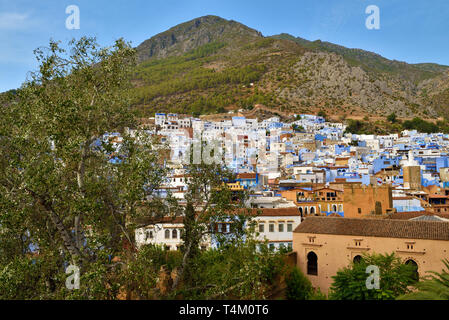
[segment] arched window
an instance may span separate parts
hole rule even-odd
[[[173,239],[177,239],[177,231],[178,230],[174,229],[172,231],[172,237]]]
[[[360,255],[356,255],[353,259],[354,264],[355,263],[358,263],[362,261],[362,257]]]
[[[303,214],[303,208],[301,207],[299,207],[299,210],[300,214]]]
[[[315,209],[316,208],[312,207],[310,209],[310,214],[314,214],[315,213]]]
[[[307,215],[308,213],[308,207],[304,207],[304,214]]]
[[[317,255],[312,251],[307,254],[307,274],[313,275],[317,275],[318,274]]]
[[[337,207],[334,203],[334,205],[332,205],[332,211],[336,212],[337,211]]]
[[[413,276],[413,280],[418,281],[419,281],[418,265],[417,264],[414,260],[410,259],[405,262],[406,265],[410,265],[413,266],[413,270],[414,272],[412,278]]]
[[[150,239],[154,238],[153,237],[153,231],[149,230],[148,231],[147,229],[146,234],[145,240]]]
[[[165,230],[165,239],[169,239],[170,237],[170,230],[166,229],[168,230]]]

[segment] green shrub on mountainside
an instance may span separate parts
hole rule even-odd
[[[418,117],[416,117],[411,120],[407,120],[402,123],[403,128],[409,130],[416,130],[420,132],[430,133],[439,132],[440,130],[439,126],[438,125],[431,122],[426,121]]]

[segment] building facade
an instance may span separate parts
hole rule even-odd
[[[323,292],[327,294],[333,281],[332,276],[336,275],[338,270],[347,266],[352,262],[362,257],[364,253],[376,253],[389,254],[393,252],[405,263],[411,263],[417,266],[418,276],[424,276],[429,271],[441,271],[444,267],[442,259],[449,256],[449,223],[438,221],[420,221],[385,219],[365,219],[330,217],[308,217],[296,228],[293,234],[293,249],[297,254],[297,265],[310,280],[313,286],[319,288]]]

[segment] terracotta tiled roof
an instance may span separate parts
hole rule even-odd
[[[256,173],[240,173],[238,174],[237,175],[237,179],[256,179]]]
[[[259,216],[300,216],[300,213],[297,207],[289,207],[287,208],[267,208],[251,209],[251,213],[254,215]]]
[[[449,222],[419,221],[400,220],[390,219],[371,219],[349,218],[317,217],[306,217],[304,221],[293,231],[296,233],[322,234],[341,235],[366,236],[376,237],[391,238],[425,239],[434,240],[444,240],[449,241]]]
[[[397,212],[392,214],[387,217],[390,219],[403,220],[407,220],[421,216],[425,215],[426,216],[431,215],[435,215],[444,218],[448,218],[449,220],[449,213],[436,213],[424,211],[414,211],[410,212]]]

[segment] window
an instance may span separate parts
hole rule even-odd
[[[171,249],[171,247],[169,246],[165,246],[165,250],[170,251]]]
[[[292,232],[292,223],[287,223],[287,232]]]
[[[317,255],[312,251],[307,254],[307,274],[314,275],[318,275],[318,274]]]
[[[275,245],[272,243],[269,244],[269,249],[272,250],[276,249],[275,248]]]
[[[283,223],[279,223],[278,227],[278,231],[280,232],[284,232],[284,224]]]
[[[165,239],[169,239],[170,237],[170,230],[166,229],[168,230],[165,230]]]
[[[262,233],[264,232],[264,223],[260,223],[259,226],[259,232]]]
[[[358,208],[358,213],[361,214],[362,212],[361,208]]]
[[[353,258],[353,262],[356,263],[360,263],[362,259],[363,258],[359,255],[357,255]]]
[[[269,225],[269,232],[274,232],[274,225],[275,224],[271,223]]]
[[[413,268],[413,275],[412,277],[414,281],[419,281],[418,265],[417,264],[414,260],[410,259],[405,262],[406,265],[411,265]]]
[[[149,239],[153,239],[153,231],[149,230],[148,231],[147,229],[146,234],[145,240]]]
[[[177,231],[178,230],[174,229],[172,231],[172,237],[173,239],[177,239]]]

